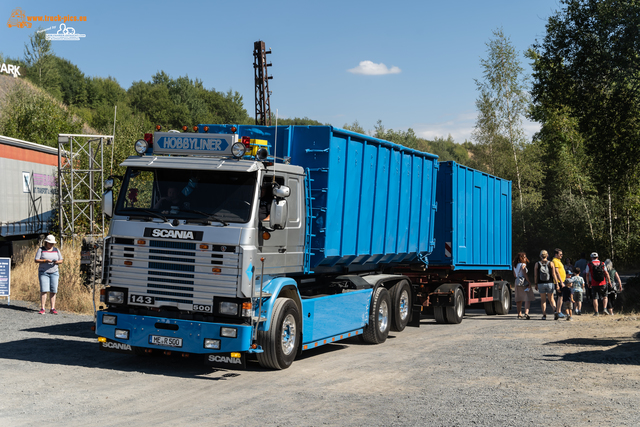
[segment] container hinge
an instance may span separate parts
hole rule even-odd
[[[328,172],[328,168],[310,168],[309,170],[311,171],[318,172]]]
[[[322,150],[316,149],[305,149],[305,152],[308,153],[325,153],[329,152],[329,148],[327,148]]]
[[[325,233],[326,229],[324,228],[320,228],[319,231],[321,233]]]

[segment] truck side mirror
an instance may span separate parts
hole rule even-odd
[[[289,197],[290,193],[290,188],[287,186],[281,185],[273,188],[273,196],[277,197],[278,198],[285,198]]]
[[[273,230],[279,229],[283,229],[285,228],[288,216],[288,206],[286,200],[282,199],[274,199],[271,205],[269,225]]]
[[[112,190],[108,190],[103,194],[102,201],[102,208],[103,212],[107,217],[111,218],[113,215],[113,194]]]

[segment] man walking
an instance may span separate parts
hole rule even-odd
[[[606,312],[607,302],[607,295],[606,284],[609,280],[609,274],[603,262],[599,261],[597,252],[593,252],[591,255],[591,262],[588,263],[586,270],[586,275],[588,279],[588,283],[590,284],[594,310],[594,316],[599,316],[598,300],[603,300],[603,308]]]
[[[562,311],[563,298],[562,297],[562,288],[564,284],[566,277],[566,272],[563,264],[561,260],[563,253],[562,249],[556,248],[554,252],[554,257],[552,261],[555,267],[559,277],[555,279],[560,281],[555,284],[556,288],[557,300],[556,307],[555,320],[565,317]]]

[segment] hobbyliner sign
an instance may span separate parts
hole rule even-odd
[[[238,135],[218,134],[182,133],[168,132],[156,132],[154,135],[154,145],[153,150],[154,154],[178,154],[191,155],[198,154],[207,155],[226,156],[231,155],[231,147],[238,139]]]

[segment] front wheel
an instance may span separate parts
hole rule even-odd
[[[287,368],[291,365],[296,356],[300,340],[300,317],[297,305],[292,299],[286,298],[278,298],[274,304],[270,327],[268,331],[258,331],[258,342],[263,349],[263,353],[258,353],[257,356],[258,361],[262,367],[281,370]]]
[[[390,313],[391,303],[389,293],[386,288],[381,286],[376,289],[372,298],[368,324],[365,328],[363,334],[363,338],[365,342],[375,344],[383,343],[387,338],[390,328]]]
[[[407,280],[402,280],[392,287],[389,292],[391,297],[391,306],[393,311],[391,318],[392,319],[391,330],[399,332],[404,330],[409,321],[411,313],[410,311],[412,306],[411,289]]]

